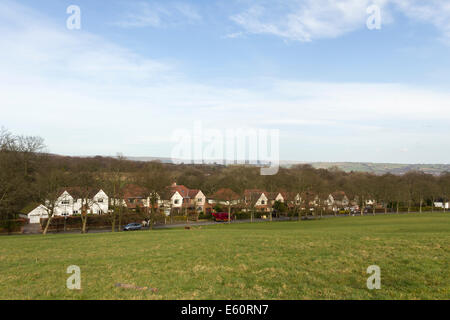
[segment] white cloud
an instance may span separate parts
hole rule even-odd
[[[450,2],[445,0],[429,0],[425,1],[417,0],[391,0],[396,4],[397,8],[403,12],[408,17],[414,20],[434,25],[442,34],[442,38],[446,41],[450,43]]]
[[[234,22],[243,27],[246,32],[254,34],[269,34],[281,37],[290,40],[306,42],[321,38],[334,38],[355,30],[365,27],[368,16],[366,10],[370,5],[375,4],[383,8],[388,0],[344,0],[340,1],[328,0],[289,0],[282,2],[261,2],[257,5],[251,7],[244,12],[232,16],[231,18]],[[383,17],[385,23],[391,20],[387,15]]]
[[[133,8],[128,11],[122,19],[115,23],[115,25],[126,28],[141,27],[155,27],[159,28],[164,27],[168,27],[185,24],[190,24],[199,22],[202,18],[196,9],[187,3],[175,2],[167,2],[163,4],[155,2],[140,2],[136,3],[127,3],[128,7]]]
[[[329,83],[282,81],[275,81],[271,93],[275,97],[282,97],[287,101],[293,101],[291,113],[300,115],[307,110],[307,118],[317,115],[319,119],[332,121],[345,120],[381,120],[391,117],[401,117],[405,120],[436,119],[438,114],[442,116],[442,119],[450,120],[450,94],[446,92],[438,92],[434,90],[399,84],[369,83]]]
[[[95,35],[82,31],[68,31],[64,25],[53,24],[36,13],[13,3],[3,2],[0,6],[0,43],[5,50],[0,50],[0,102],[1,124],[16,132],[27,134],[38,134],[46,138],[52,152],[71,154],[114,154],[118,151],[137,156],[169,156],[171,147],[166,140],[176,128],[191,129],[193,121],[200,120],[214,128],[257,128],[269,126],[281,129],[283,138],[287,136],[285,150],[294,151],[296,145],[305,142],[318,146],[315,152],[324,154],[335,145],[337,132],[348,148],[358,149],[363,144],[381,148],[391,147],[396,150],[403,146],[408,147],[411,155],[416,141],[424,143],[431,141],[437,145],[448,145],[448,127],[442,127],[438,133],[433,129],[441,123],[450,121],[450,93],[398,84],[366,83],[326,83],[285,81],[278,79],[247,79],[248,86],[232,87],[213,85],[191,80],[172,65],[157,60],[144,57]],[[419,129],[424,121],[433,124],[431,128],[423,131]],[[448,151],[425,154],[435,154],[448,159]],[[289,154],[287,158],[300,157]]]
[[[382,26],[393,22],[393,16],[395,12],[402,14],[414,21],[434,25],[441,34],[443,39],[450,43],[450,2],[445,0],[343,0],[339,1],[333,0],[287,0],[282,2],[262,1],[257,5],[252,6],[243,12],[230,16],[231,20],[243,28],[246,33],[253,34],[269,34],[289,40],[304,42],[325,38],[335,38],[356,30],[365,28],[368,16],[366,9],[372,5],[380,6]]]
[[[230,38],[228,39],[238,38],[242,37],[244,34],[243,32],[233,32],[235,33],[230,33],[225,35],[224,38]]]

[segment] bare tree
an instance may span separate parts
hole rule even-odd
[[[212,198],[227,206],[228,210],[228,223],[232,222],[231,221],[231,210],[234,205],[236,205],[240,198],[238,194],[237,194],[232,190],[228,188],[222,188],[215,192]]]
[[[15,136],[5,129],[1,127],[0,132],[0,221],[6,221],[14,219],[19,211],[23,208],[25,202],[36,197],[36,176],[43,163],[43,155],[41,152],[44,147],[42,138],[36,137],[31,137]]]
[[[103,180],[104,187],[109,198],[109,207],[111,208],[109,214],[111,221],[111,226],[112,232],[116,232],[116,222],[117,218],[119,219],[118,224],[118,228],[120,232],[121,228],[121,222],[124,209],[123,191],[125,186],[128,182],[128,180],[125,174],[125,158],[119,154],[114,162],[107,168],[107,172],[103,175],[102,182]]]
[[[67,175],[63,171],[54,169],[46,173],[38,176],[38,200],[44,204],[46,208],[47,212],[47,219],[46,224],[43,231],[43,234],[46,235],[52,220],[56,213],[56,208],[58,207],[61,194],[62,194],[62,186],[65,186],[67,182]]]
[[[165,191],[166,188],[170,185],[171,179],[169,174],[165,167],[159,162],[150,162],[149,164],[148,162],[141,173],[140,171],[139,184],[143,186],[149,190],[149,198],[148,203],[146,207],[147,214],[147,218],[149,223],[149,230],[152,230],[154,225],[157,211],[159,211],[159,203],[161,196]]]

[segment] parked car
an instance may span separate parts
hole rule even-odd
[[[212,213],[213,216],[215,221],[220,222],[218,221],[223,222],[228,221],[228,212],[222,212],[220,213]],[[232,218],[232,213],[231,215],[231,220]]]
[[[138,230],[142,229],[142,224],[138,223],[131,223],[129,224],[125,226],[124,225],[123,231],[129,231]]]

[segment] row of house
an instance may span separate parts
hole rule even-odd
[[[355,201],[350,201],[345,192],[341,191],[334,192],[321,202],[317,194],[309,192],[298,193],[286,192],[268,192],[257,189],[247,189],[241,196],[229,189],[220,189],[208,197],[200,190],[173,183],[162,192],[156,194],[156,198],[153,202],[154,207],[168,215],[172,212],[183,214],[187,212],[210,213],[216,205],[237,207],[243,210],[256,210],[264,212],[271,212],[276,201],[283,203],[288,207],[302,206],[312,208],[319,206],[335,211],[357,205]],[[111,205],[117,205],[125,207],[132,211],[145,210],[151,207],[150,191],[143,187],[129,183],[123,190],[121,199],[110,198],[103,190],[90,190],[87,194],[78,188],[69,188],[61,189],[60,194],[54,204],[54,216],[69,216],[79,214],[83,211],[90,214],[103,214],[111,212]],[[50,204],[47,200],[46,203],[38,206],[28,214],[31,223],[39,223],[41,218],[48,218]],[[375,200],[367,200],[365,205],[373,205]],[[448,208],[448,203],[444,206]]]
[[[117,205],[125,207],[133,211],[149,208],[151,206],[150,191],[143,187],[129,183],[122,191],[121,199],[110,198],[103,190],[89,190],[88,195],[79,188],[65,188],[60,190],[58,198],[52,204],[48,199],[45,203],[38,206],[28,213],[28,217],[31,223],[39,223],[41,218],[48,218],[50,211],[50,207],[54,206],[53,213],[54,216],[70,216],[83,213],[83,211],[89,214],[105,214],[111,212],[111,205]],[[171,210],[180,211],[185,210],[201,212],[206,212],[212,210],[212,206],[201,190],[195,189],[190,189],[184,186],[174,183],[164,191],[157,195],[156,207],[162,209],[168,216]]]
[[[62,189],[58,192],[59,196],[51,205],[50,200],[46,200],[45,203],[38,206],[30,212],[28,214],[28,218],[30,219],[30,223],[39,223],[41,218],[47,218],[50,210],[49,207],[54,206],[54,216],[71,216],[75,214],[81,214],[82,210],[86,209],[87,213],[92,214],[103,214],[109,212],[109,196],[102,190],[91,189],[84,193],[80,188],[72,187]]]

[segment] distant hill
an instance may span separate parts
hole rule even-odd
[[[357,162],[312,162],[290,161],[280,161],[280,165],[283,167],[290,167],[299,164],[309,164],[315,168],[329,169],[335,167],[343,171],[348,172],[354,171],[359,172],[365,172],[379,174],[390,173],[400,175],[410,171],[421,171],[429,174],[438,175],[443,172],[450,171],[450,164],[405,164],[383,163]],[[137,161],[159,161],[163,163],[172,163],[172,159],[165,157],[126,157],[130,160]],[[221,161],[208,161],[209,164],[215,163],[221,163]]]
[[[363,172],[367,172],[377,174],[381,174],[390,173],[399,175],[404,174],[409,171],[421,171],[429,174],[438,175],[443,172],[447,171],[450,172],[450,164],[400,164],[378,163],[369,163],[347,162],[332,163],[320,162],[315,163],[311,163],[312,166],[316,168],[321,168],[328,169],[333,167],[337,167],[341,170],[348,172],[352,171]]]

